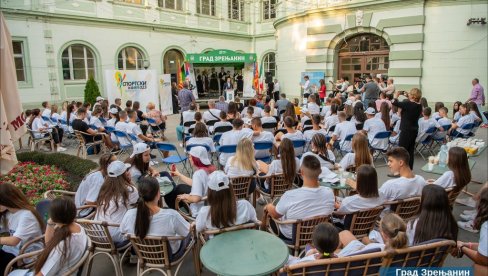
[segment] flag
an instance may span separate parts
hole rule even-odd
[[[181,65],[179,60],[177,60],[177,73],[176,71],[177,77],[177,84],[182,86],[183,84],[183,79],[182,74]]]
[[[0,156],[0,174],[7,174],[17,163],[16,153],[13,142],[17,140],[27,132],[25,117],[23,111],[17,86],[17,81],[16,72],[13,55],[12,43],[10,34],[7,28],[3,13],[0,12],[0,147],[1,151]]]
[[[256,92],[257,93],[259,94],[260,89],[259,84],[259,80],[260,76],[258,66],[257,60],[254,64],[254,73],[253,86]]]

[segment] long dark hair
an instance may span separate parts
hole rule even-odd
[[[320,254],[320,259],[325,258],[330,258],[334,257],[334,251],[338,248],[340,241],[339,237],[339,233],[336,227],[328,222],[318,224],[315,228],[312,235],[312,242],[314,246]]]
[[[228,115],[231,114],[235,116],[236,116],[238,112],[236,103],[232,101],[231,101],[228,106],[228,110],[227,113]]]
[[[139,153],[141,154],[136,154],[133,158],[129,158],[124,161],[124,162],[129,164],[132,166],[133,166],[140,171],[142,175],[145,175],[149,170],[149,162],[145,163],[143,160],[143,154],[145,153]]]
[[[459,109],[460,105],[462,105],[462,102],[458,101],[456,101],[455,103],[454,101],[453,108],[453,115],[460,110]],[[454,107],[457,105],[457,108]]]
[[[295,121],[297,120],[297,117],[295,111],[295,105],[294,107],[293,103],[289,102],[286,106],[285,112],[284,112],[282,117],[283,119],[289,116]]]
[[[312,138],[310,143],[314,145],[315,151],[314,153],[316,154],[322,159],[332,164],[333,166],[334,162],[335,161],[330,160],[329,157],[325,135],[324,135],[320,133],[316,133]]]
[[[357,122],[362,123],[364,123],[366,119],[366,117],[364,113],[364,107],[362,103],[361,102],[357,102],[354,106],[353,113],[353,115]]]
[[[229,187],[228,189],[224,189],[219,191],[215,191],[209,188],[207,192],[207,198],[210,208],[209,215],[211,219],[211,224],[218,228],[223,228],[232,226],[235,222],[237,215],[237,206],[233,189]]]
[[[0,186],[0,205],[4,206],[8,208],[17,209],[21,209],[30,211],[35,217],[39,224],[40,229],[44,229],[44,222],[42,218],[35,208],[31,205],[26,197],[21,190],[16,187],[12,184],[8,183],[2,183]],[[0,213],[0,221],[4,226],[7,224],[6,215],[8,211]]]
[[[477,214],[474,220],[473,226],[475,230],[476,229],[480,230],[483,223],[487,221],[488,219],[488,187],[484,187],[479,193],[479,200],[477,206]]]
[[[390,120],[390,108],[387,102],[383,102],[380,107],[381,119],[384,123],[387,130],[391,129],[390,128],[391,123]]]
[[[149,231],[151,219],[152,214],[150,208],[145,204],[154,200],[160,192],[159,182],[153,177],[147,176],[149,177],[144,177],[138,181],[138,186],[139,198],[137,204],[137,211],[134,228],[136,236],[142,239],[144,239]]]
[[[378,180],[377,173],[374,167],[370,165],[360,165],[356,170],[357,176],[357,191],[360,196],[364,198],[375,198],[379,197],[378,186]]]
[[[207,126],[203,123],[201,122],[197,122],[195,125],[192,135],[192,137],[202,138],[203,137],[209,137],[208,134]]]
[[[293,144],[291,140],[287,138],[285,138],[281,141],[280,148],[280,157],[284,178],[286,183],[292,184],[293,183],[296,176],[297,168],[295,157]]]
[[[474,102],[470,102],[467,104],[469,108],[469,111],[474,111],[478,117],[482,119],[483,118],[480,112],[476,103]]]
[[[447,193],[441,186],[435,185],[425,185],[422,191],[420,211],[415,231],[413,245],[434,239],[440,239],[438,238],[453,240],[457,240],[458,228],[455,218],[452,214]]]
[[[448,157],[449,156],[448,160],[448,164],[449,169],[453,172],[454,176],[455,187],[453,189],[454,192],[458,192],[462,190],[471,180],[471,171],[469,166],[468,157],[466,152],[463,148],[457,147],[453,147],[449,149]]]
[[[35,118],[39,116],[40,114],[40,109],[36,108],[37,109],[33,109],[32,112],[30,119],[28,123],[29,127],[32,128],[32,124]]]
[[[62,226],[55,229],[51,240],[46,245],[46,246],[40,255],[35,265],[35,274],[39,273],[46,262],[50,254],[55,248],[59,244],[64,240],[64,245],[61,252],[60,266],[63,266],[69,258],[69,240],[72,234],[68,226],[75,221],[77,211],[74,203],[71,199],[64,197],[60,198],[57,198],[52,201],[49,212],[50,217],[53,222],[62,224]]]
[[[97,201],[97,212],[102,211],[105,215],[107,211],[112,200],[114,203],[116,208],[115,211],[119,210],[119,199],[122,199],[123,204],[126,208],[128,206],[129,194],[128,188],[136,189],[131,183],[131,180],[125,173],[117,177],[106,177],[105,181],[100,189],[99,195]]]
[[[69,127],[70,123],[70,120],[71,114],[74,110],[75,109],[75,105],[73,104],[69,104],[67,107],[66,114],[66,118],[67,124]]]

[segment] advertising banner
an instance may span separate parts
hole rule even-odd
[[[159,76],[159,90],[160,108],[161,112],[165,115],[169,115],[173,113],[171,83],[171,75],[169,74],[164,74]]]
[[[124,107],[126,100],[139,101],[141,106],[141,110],[145,110],[145,108],[150,101],[157,106],[159,102],[158,95],[159,91],[158,86],[158,77],[155,70],[105,70],[105,88],[109,102],[113,104],[116,98],[120,98]]]
[[[325,77],[325,72],[321,71],[311,71],[307,72],[302,72],[301,75],[300,83],[302,87],[305,83],[304,76],[306,76],[306,74],[309,78],[311,88],[311,92],[314,93],[318,93],[318,91],[320,88],[320,79],[324,79]]]

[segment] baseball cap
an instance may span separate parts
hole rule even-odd
[[[345,103],[345,105],[352,105],[353,104],[352,100],[348,99]]]
[[[131,165],[117,160],[110,163],[107,169],[107,173],[109,177],[117,177],[121,175],[127,171],[131,166]]]
[[[131,155],[130,154],[130,158],[133,158],[135,155],[143,153],[149,150],[150,150],[150,146],[144,143],[136,143],[138,144],[134,145],[133,151]]]
[[[374,108],[370,107],[366,109],[365,113],[367,114],[374,115],[376,112]]]
[[[204,147],[200,146],[195,146],[190,149],[189,154],[194,157],[198,158],[204,165],[210,165],[211,163],[210,159],[209,161],[207,150]]]
[[[230,181],[228,176],[222,171],[215,171],[209,175],[208,188],[214,191],[219,191],[230,188],[229,187]]]
[[[105,99],[103,97],[99,96],[97,97],[96,98],[97,103],[98,101],[102,101]]]
[[[115,108],[112,108],[108,111],[112,114],[117,114],[118,113],[118,109],[114,107]]]

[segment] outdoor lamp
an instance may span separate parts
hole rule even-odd
[[[146,69],[147,70],[150,66],[150,61],[145,59],[144,61],[143,59],[143,65],[144,69]]]

